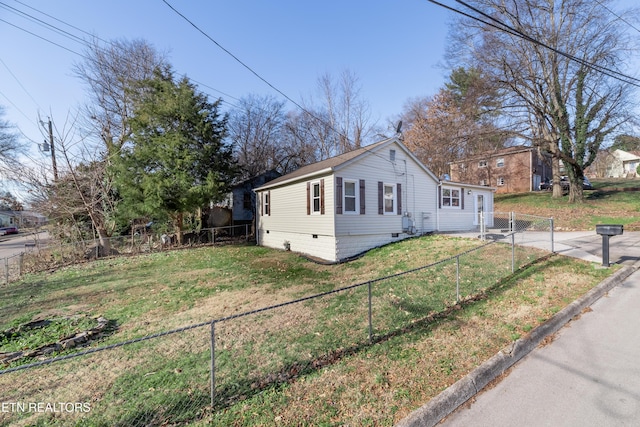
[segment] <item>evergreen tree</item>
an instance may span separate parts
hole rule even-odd
[[[185,78],[175,81],[170,70],[156,71],[154,78],[143,82],[143,88],[138,90],[139,97],[135,104],[134,113],[131,123],[132,135],[115,164],[116,186],[122,199],[118,208],[120,216],[129,220],[141,217],[152,218],[156,220],[170,220],[180,241],[184,215],[223,198],[236,172],[231,149],[224,141],[227,130],[227,117],[219,114],[220,99],[212,103]]]

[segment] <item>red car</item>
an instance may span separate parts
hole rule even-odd
[[[0,230],[0,235],[11,234],[18,234],[19,232],[17,227],[15,226],[9,226],[7,227],[1,227]]]

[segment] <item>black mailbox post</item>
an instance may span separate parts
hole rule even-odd
[[[623,235],[623,225],[600,224],[602,225],[596,225],[596,233],[602,236],[602,265],[609,268],[609,237],[617,235]]]

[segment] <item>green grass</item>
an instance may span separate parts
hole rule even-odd
[[[624,224],[627,231],[640,231],[640,191],[621,191],[610,186],[614,186],[628,190],[640,188],[640,180],[617,180],[597,181],[593,180],[593,184],[596,190],[586,191],[583,203],[569,204],[567,195],[560,198],[553,198],[551,192],[537,192],[514,194],[496,194],[495,199],[495,210],[503,212],[513,212],[529,214],[544,217],[553,217],[556,230],[595,230],[595,225],[605,223]]]
[[[97,326],[97,320],[85,317],[67,318],[54,319],[45,325],[35,328],[20,328],[20,317],[13,322],[13,327],[0,333],[0,352],[12,352],[29,350],[33,350],[43,346],[55,343],[62,339],[90,329]]]
[[[212,419],[214,425],[390,425],[511,340],[526,333],[568,299],[574,298],[610,273],[573,260],[555,257],[531,265],[511,276],[510,248],[499,242],[478,253],[472,252],[456,260],[372,284],[374,341],[369,342],[368,285],[272,310],[215,323],[216,404],[209,406],[210,326],[196,328],[25,371],[0,376],[5,399],[20,401],[92,401],[92,412],[81,419],[32,415],[23,422],[30,425],[207,425]],[[323,266],[290,253],[251,246],[210,247],[99,261],[26,277],[23,281],[0,288],[0,323],[4,329],[37,318],[103,315],[118,327],[107,337],[91,346],[111,344],[195,323],[235,315],[430,264],[481,244],[477,241],[434,235],[401,242],[376,249],[350,264]],[[456,306],[455,272],[461,271],[460,297],[481,296]],[[518,255],[520,266],[542,255],[533,249]],[[525,305],[524,317],[513,318],[514,309]],[[0,426],[17,421],[0,413]]]

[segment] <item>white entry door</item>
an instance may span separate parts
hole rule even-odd
[[[476,196],[474,202],[475,215],[474,218],[474,225],[480,225],[480,219],[482,215],[483,212],[485,212],[485,199],[483,194],[476,194]],[[487,219],[485,215],[485,224],[487,224]]]

